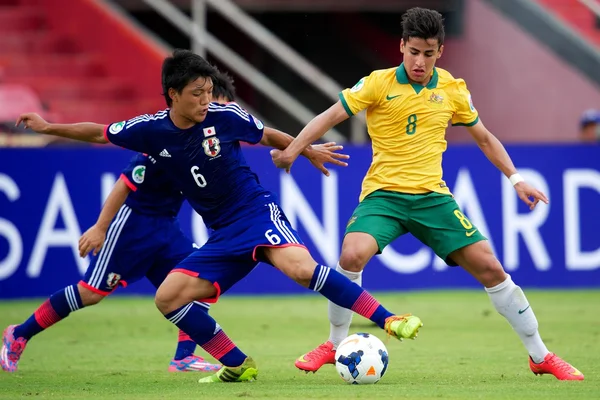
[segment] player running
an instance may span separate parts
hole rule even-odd
[[[300,284],[323,295],[340,306],[351,309],[376,323],[381,328],[398,339],[415,337],[422,324],[418,317],[407,315],[396,315],[388,311],[367,292],[336,271],[316,263],[278,205],[275,194],[263,188],[243,157],[240,142],[257,143],[280,149],[286,147],[294,138],[273,129],[265,129],[261,122],[234,103],[223,105],[210,103],[215,69],[200,56],[185,50],[177,50],[163,62],[162,81],[165,99],[169,108],[154,115],[144,115],[107,126],[91,123],[67,124],[49,124],[36,114],[22,114],[18,120],[36,132],[96,143],[110,143],[151,155],[164,167],[196,212],[200,214],[212,233],[206,244],[183,261],[169,274],[156,293],[156,305],[166,318],[188,334],[201,347],[225,366],[214,375],[201,379],[201,383],[250,381],[258,375],[256,363],[235,345],[216,322],[196,301],[212,303],[253,269],[260,260],[269,263]],[[332,153],[318,156],[308,145],[302,152],[317,167],[326,173],[324,162],[345,165],[339,154]]]
[[[362,110],[367,109],[367,125],[373,148],[373,162],[363,181],[360,202],[348,223],[337,270],[360,286],[362,271],[370,259],[401,235],[410,232],[451,266],[461,265],[483,285],[497,311],[507,319],[529,352],[529,368],[536,374],[551,374],[561,380],[583,380],[583,374],[547,349],[538,332],[538,323],[531,307],[521,288],[514,283],[495,257],[487,240],[461,211],[442,178],[442,155],[446,148],[445,132],[448,122],[466,127],[486,156],[512,183],[519,197],[532,209],[541,201],[548,204],[546,196],[525,182],[518,173],[502,144],[481,122],[464,81],[435,66],[443,51],[444,31],[442,16],[436,11],[413,7],[405,13],[402,20],[403,36],[399,47],[405,61],[398,67],[375,71],[360,80],[353,88],[342,91],[338,102],[311,121],[285,151],[272,151],[273,162],[279,167],[288,170],[305,146],[320,138],[331,128]],[[298,359],[294,365],[305,371],[317,371],[323,364],[334,363],[335,348],[348,333],[352,312],[329,303],[329,316],[331,327],[329,340]]]
[[[97,304],[116,289],[119,284],[124,287],[145,276],[157,289],[171,270],[194,250],[194,243],[181,232],[177,216],[183,203],[183,195],[152,156],[138,154],[133,157],[130,163],[123,171],[104,204],[96,223],[82,235],[79,244],[80,256],[84,257],[93,250],[93,257],[83,279],[76,285],[69,286],[55,293],[45,302],[23,324],[10,326],[4,331],[0,363],[1,368],[8,372],[15,372],[26,345],[31,338],[81,308]],[[197,345],[180,329],[176,352],[167,369],[172,372],[195,371],[211,372],[220,369],[221,364],[212,364],[193,354]],[[231,77],[219,71],[213,78],[213,100],[219,103],[226,103],[235,100],[235,90]],[[209,303],[197,303],[209,310]]]

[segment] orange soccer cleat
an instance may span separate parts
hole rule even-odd
[[[333,348],[333,343],[328,341],[320,345],[313,350],[299,357],[295,362],[295,366],[301,370],[307,372],[312,372],[314,373],[325,364],[335,364],[335,351]]]
[[[552,374],[559,380],[584,380],[584,375],[577,369],[553,353],[548,353],[545,357],[543,362],[537,364],[529,357],[529,364],[530,368],[535,375]]]

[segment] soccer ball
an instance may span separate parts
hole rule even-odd
[[[335,366],[339,374],[344,381],[353,384],[373,384],[378,382],[384,375],[387,369],[389,359],[387,350],[383,342],[373,335],[368,333],[358,333],[350,336],[343,340],[341,344],[337,348],[335,356],[336,362]]]

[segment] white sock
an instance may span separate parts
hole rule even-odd
[[[348,335],[349,329],[354,311],[338,306],[330,301],[328,307],[328,311],[330,323],[330,334],[329,341],[333,343],[335,349]],[[360,286],[362,283],[362,272],[353,272],[345,270],[337,263],[336,271],[347,277],[349,279]]]
[[[516,332],[535,363],[539,363],[543,361],[545,357],[549,352],[542,340],[538,331],[538,322],[530,305],[521,288],[514,283],[508,274],[507,279],[495,287],[485,289],[489,296],[492,303],[500,314],[504,316]]]

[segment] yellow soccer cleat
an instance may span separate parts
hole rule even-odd
[[[224,366],[214,374],[207,377],[202,378],[197,382],[202,383],[225,383],[244,382],[248,382],[256,380],[258,373],[256,362],[251,357],[247,357],[242,365],[238,367],[230,367]]]
[[[397,315],[389,317],[385,320],[384,330],[390,335],[396,337],[400,340],[407,339],[416,339],[419,330],[423,325],[422,321],[417,317],[410,314],[405,314],[403,315]]]

